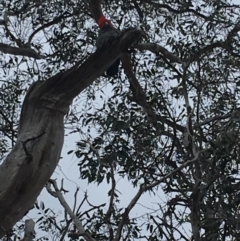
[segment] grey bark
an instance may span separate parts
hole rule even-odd
[[[35,229],[34,231],[35,222],[31,219],[29,219],[25,221],[25,223],[24,236],[23,241],[30,241],[34,240],[35,236]]]
[[[64,138],[64,128],[63,119],[73,99],[78,95],[98,77],[130,46],[136,43],[141,38],[141,31],[135,29],[124,33],[116,39],[105,45],[88,58],[81,66],[77,65],[63,73],[58,74],[45,81],[34,83],[30,88],[23,103],[20,119],[19,132],[16,144],[8,156],[0,167],[0,238],[18,221],[32,208],[36,199],[47,182],[50,178],[58,163],[60,156]]]

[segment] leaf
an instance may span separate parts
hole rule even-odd
[[[40,207],[43,211],[45,208],[45,206],[43,202],[41,200],[40,205]]]
[[[74,152],[74,150],[71,150],[67,152],[68,155]]]

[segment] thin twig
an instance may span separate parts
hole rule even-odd
[[[87,241],[95,241],[95,239],[91,237],[91,235],[87,232],[86,231],[83,226],[81,222],[71,209],[70,207],[63,196],[59,189],[55,180],[50,179],[49,182],[46,187],[48,192],[53,196],[57,198],[68,214],[71,218],[75,225],[77,230],[78,230],[80,235],[84,237]],[[51,189],[51,185],[49,184],[52,184],[55,190],[56,191],[52,191]]]

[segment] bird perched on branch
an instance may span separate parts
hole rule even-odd
[[[101,47],[104,43],[108,41],[110,38],[118,36],[118,32],[113,26],[110,20],[106,19],[106,17],[102,15],[98,20],[97,22],[100,29],[98,35],[97,42],[96,40],[96,45],[97,49]],[[120,62],[120,58],[119,57],[107,70],[107,75],[113,77],[116,75],[117,75]]]

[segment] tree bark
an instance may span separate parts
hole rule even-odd
[[[34,240],[35,236],[35,229],[34,231],[35,222],[31,219],[29,219],[25,221],[25,224],[24,237],[22,241],[30,241]]]
[[[141,31],[134,29],[121,34],[117,39],[114,39],[98,50],[85,61],[81,66],[77,65],[63,73],[58,74],[45,81],[39,82],[35,82],[30,88],[23,103],[20,119],[18,138],[16,144],[8,156],[0,167],[0,238],[33,207],[34,203],[44,186],[50,178],[59,161],[64,138],[64,128],[63,119],[73,99],[94,81],[98,77],[130,46],[136,43],[141,36]]]

